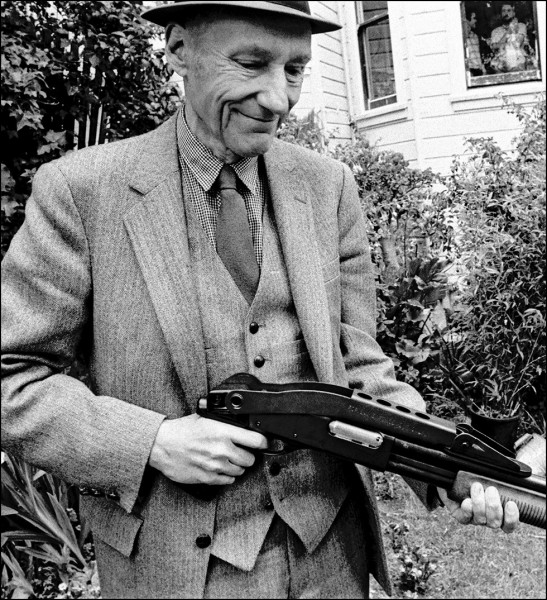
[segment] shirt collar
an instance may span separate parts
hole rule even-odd
[[[215,183],[221,170],[224,165],[190,130],[184,114],[184,108],[182,108],[177,119],[177,137],[179,152],[181,157],[192,172],[199,184],[208,193]],[[242,159],[231,165],[240,179],[250,192],[256,194],[259,174],[257,157],[249,157]]]

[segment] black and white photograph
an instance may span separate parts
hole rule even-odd
[[[99,599],[540,599],[546,595],[546,90],[546,1],[248,0],[3,0],[1,4],[1,162],[1,600]]]

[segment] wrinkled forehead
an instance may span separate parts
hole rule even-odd
[[[513,5],[509,4],[503,4],[502,7],[502,14],[504,13],[513,12],[514,10],[514,9]]]

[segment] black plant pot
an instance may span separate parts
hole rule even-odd
[[[521,418],[520,414],[508,417],[493,417],[480,414],[471,409],[470,414],[472,427],[490,437],[513,452],[516,438],[517,429]]]

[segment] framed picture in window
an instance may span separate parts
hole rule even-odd
[[[462,30],[467,82],[468,87],[495,85],[541,79],[539,56],[538,21],[535,1],[518,1],[514,2],[492,1],[475,1],[461,1]]]

